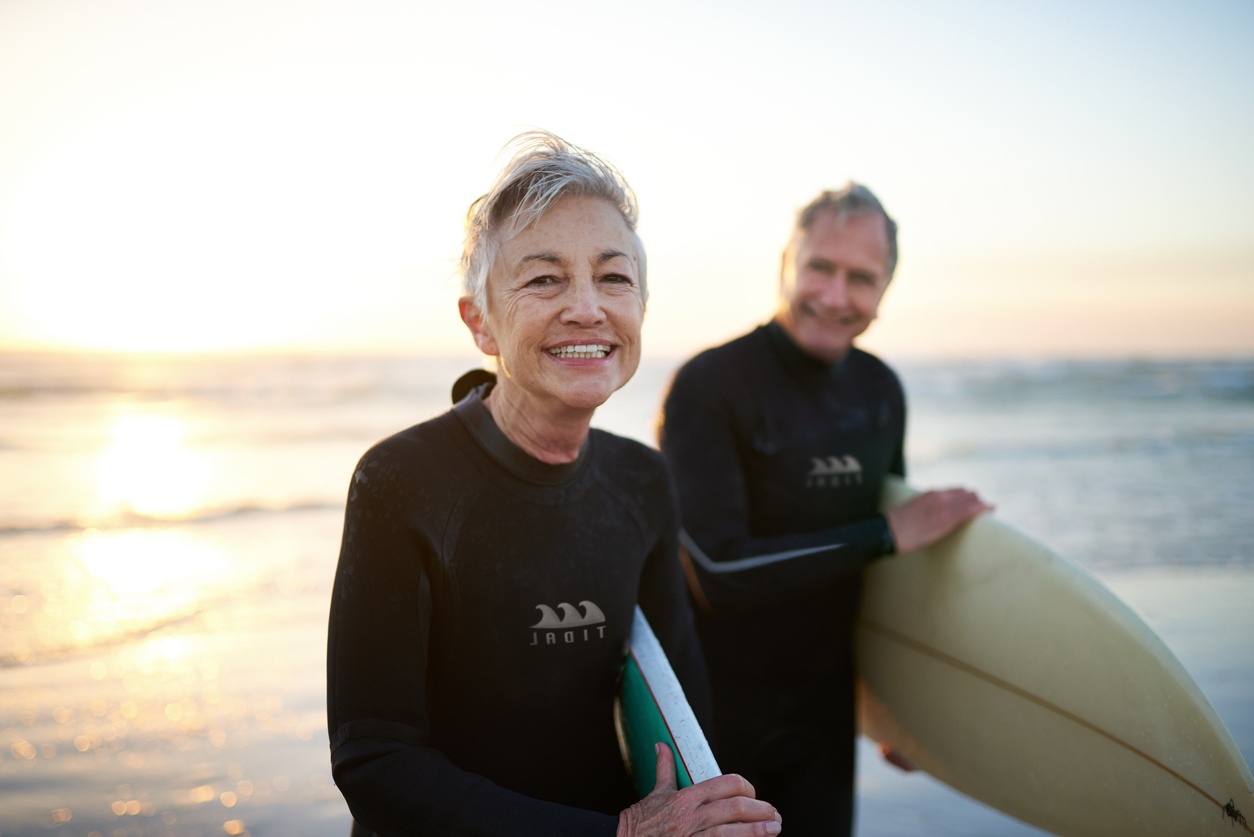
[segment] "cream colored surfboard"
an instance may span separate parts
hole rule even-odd
[[[983,515],[952,537],[927,550],[875,562],[868,570],[858,633],[862,731],[962,793],[1044,830],[1067,836],[1254,834],[1254,778],[1227,730],[1191,677],[1154,632],[1105,586],[1082,569],[992,515]],[[914,493],[899,481],[886,488],[885,507],[898,504]]]

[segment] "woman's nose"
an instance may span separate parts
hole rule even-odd
[[[586,279],[580,278],[573,282],[568,286],[566,305],[563,312],[563,320],[584,324],[599,322],[605,318],[599,290],[595,282],[590,278]]]

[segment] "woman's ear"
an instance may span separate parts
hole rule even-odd
[[[458,302],[459,313],[462,320],[470,331],[476,345],[483,354],[491,356],[499,356],[499,349],[495,340],[490,333],[486,317],[480,310],[472,296],[462,296]]]

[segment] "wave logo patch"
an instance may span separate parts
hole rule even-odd
[[[531,627],[531,645],[567,645],[604,638],[606,626],[606,618],[600,608],[593,602],[585,600],[580,602],[578,607],[564,602],[558,605],[556,610],[545,604],[536,605],[536,609],[540,611],[541,619]]]
[[[863,468],[857,459],[851,455],[842,456],[815,457],[811,459],[812,466],[806,478],[806,487],[836,487],[862,483]]]

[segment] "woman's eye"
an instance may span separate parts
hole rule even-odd
[[[550,285],[556,282],[556,278],[550,275],[543,275],[531,279],[526,283],[528,287],[541,287]]]
[[[611,283],[632,285],[634,282],[630,277],[619,274],[608,274],[602,277],[602,281]]]

